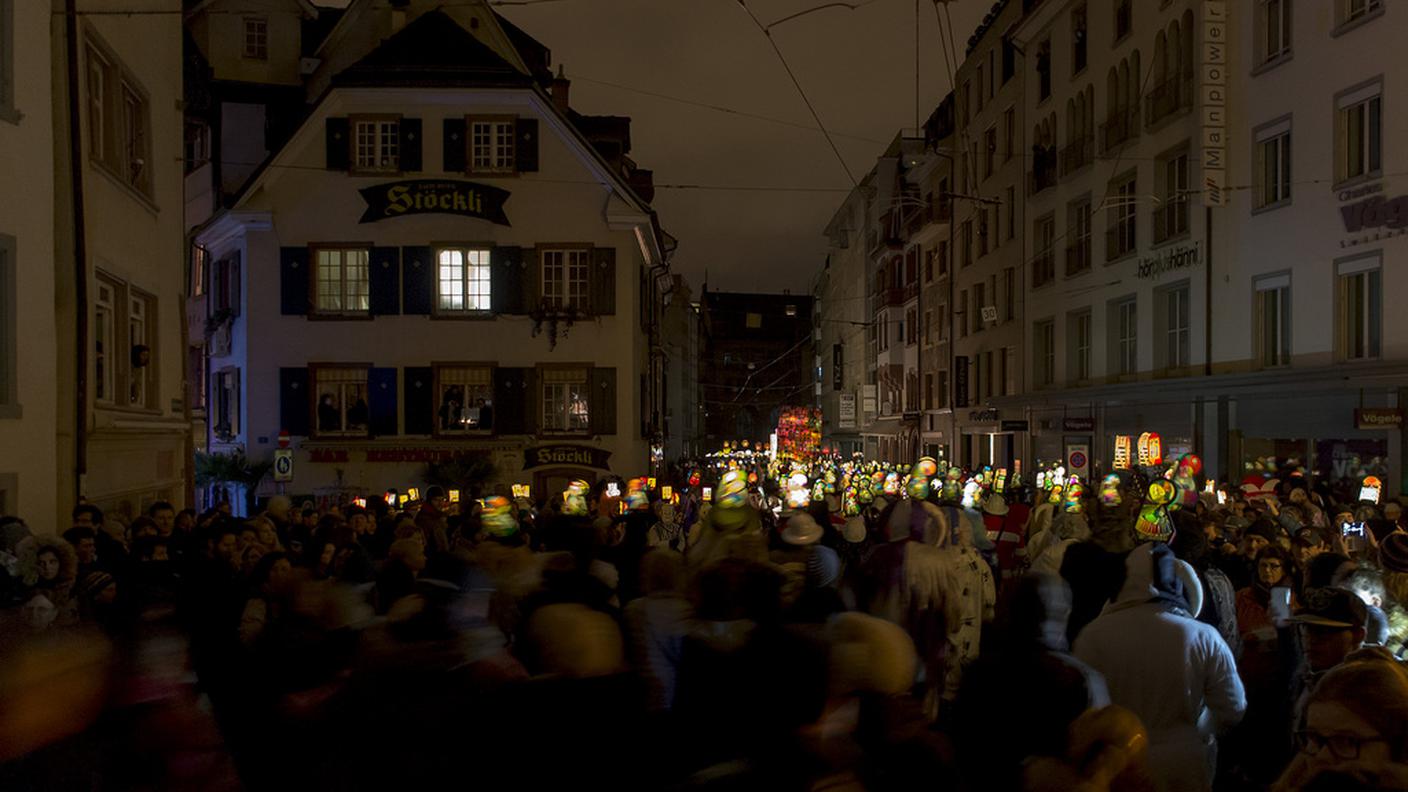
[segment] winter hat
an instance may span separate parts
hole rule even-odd
[[[831,645],[829,664],[832,690],[838,694],[869,693],[896,696],[906,694],[914,685],[917,662],[913,641],[903,628],[888,621],[862,613],[846,612],[832,616],[828,628]]]
[[[839,578],[841,569],[840,556],[831,548],[819,544],[811,547],[806,560],[806,583],[809,588],[824,588],[834,586]]]
[[[1365,628],[1368,620],[1367,608],[1359,596],[1345,589],[1323,587],[1306,589],[1300,599],[1302,605],[1292,620],[1296,623],[1335,628]]]
[[[108,587],[115,583],[113,576],[104,571],[94,571],[84,577],[79,586],[79,591],[82,596],[90,598],[95,597]]]
[[[1386,571],[1403,573],[1408,572],[1408,533],[1395,532],[1386,536],[1380,544],[1379,551],[1381,565]]]
[[[822,529],[810,515],[804,512],[799,512],[787,519],[781,535],[782,541],[794,545],[811,545],[819,541],[822,536]]]
[[[843,537],[847,542],[854,543],[859,543],[865,541],[867,534],[867,529],[863,518],[859,516],[852,516],[846,520],[841,531]]]

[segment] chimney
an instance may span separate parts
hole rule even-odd
[[[553,80],[551,84],[551,96],[556,107],[564,114],[568,113],[569,107],[569,91],[571,82],[565,77],[562,65],[560,64],[557,76]]]

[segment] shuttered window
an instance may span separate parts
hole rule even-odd
[[[493,408],[494,396],[493,369],[488,366],[438,366],[435,373],[436,381],[437,415],[436,427],[439,434],[466,434],[488,432],[493,430]]]
[[[567,308],[581,310],[586,308],[590,274],[591,251],[586,249],[546,249],[541,252],[541,292],[544,305],[554,308],[563,309]]]
[[[438,313],[459,313],[477,311],[487,311],[491,309],[491,272],[490,263],[491,251],[487,248],[443,248],[437,251],[437,297],[436,308]]]
[[[509,173],[514,172],[516,124],[516,119],[473,118],[469,120],[470,134],[470,164],[472,173]]]
[[[400,168],[400,139],[399,118],[354,118],[352,119],[353,135],[353,163],[356,170],[366,172],[397,172]]]
[[[335,314],[355,314],[368,313],[370,306],[369,265],[369,251],[365,248],[331,249],[324,248],[316,250],[316,268],[314,274],[316,281],[316,309],[318,313]]]
[[[589,373],[586,368],[552,368],[542,370],[542,426],[544,430],[556,432],[586,432],[590,430],[590,396],[588,387]]]
[[[319,366],[314,368],[314,382],[316,401],[314,412],[314,428],[318,436],[367,436],[369,432],[370,409],[367,401],[368,367]]]

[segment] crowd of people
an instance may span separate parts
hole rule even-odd
[[[1273,494],[1197,488],[1178,507],[1158,511],[1160,471],[1108,479],[1098,489],[1051,475],[1032,487],[993,471],[941,471],[926,459],[907,472],[855,462],[789,467],[729,463],[683,475],[669,488],[612,479],[528,498],[455,499],[433,486],[420,502],[381,501],[322,510],[274,495],[251,518],[232,518],[228,503],[201,515],[159,503],[125,524],[81,503],[63,536],[34,535],[20,518],[0,517],[0,789],[396,789],[456,781],[481,787],[674,789],[1323,790],[1408,789],[1408,523],[1398,502],[1365,503],[1308,475],[1285,475]]]

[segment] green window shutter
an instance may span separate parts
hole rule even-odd
[[[615,435],[617,431],[617,415],[616,404],[617,400],[616,367],[599,367],[591,369],[589,378],[590,396],[589,400],[590,420],[593,434],[602,435]]]
[[[348,170],[350,166],[350,130],[348,118],[328,118],[325,122],[325,131],[326,153],[325,167],[329,170]]]
[[[616,249],[608,246],[603,248],[594,248],[592,252],[591,287],[591,313],[600,316],[613,316],[616,312]]]

